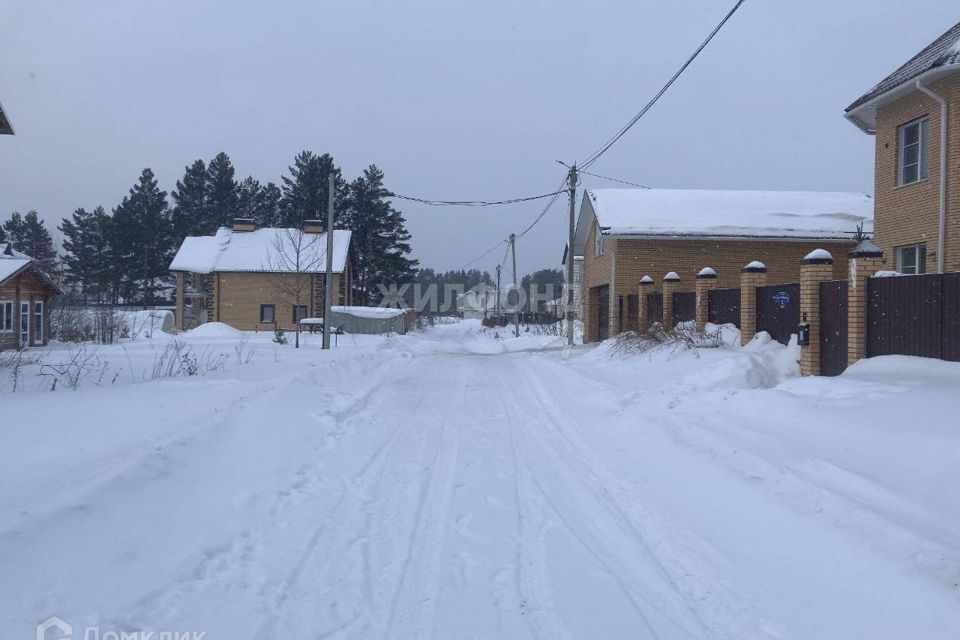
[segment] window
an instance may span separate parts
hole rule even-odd
[[[308,313],[306,305],[294,305],[292,318],[295,325],[299,323],[302,319],[306,318]]]
[[[42,301],[34,302],[34,344],[44,344],[44,306]]]
[[[14,305],[13,301],[0,301],[0,333],[13,333],[13,325]]]
[[[275,322],[275,305],[260,305],[260,322],[266,324],[271,324]]]
[[[603,254],[604,246],[604,242],[602,232],[602,230],[598,224],[595,229],[595,248],[594,255],[599,256]]]
[[[901,126],[898,131],[898,185],[905,185],[928,179],[928,140],[929,118],[924,116],[923,118]]]
[[[926,259],[926,248],[925,244],[918,244],[916,245],[904,246],[896,248],[896,268],[898,272],[905,274],[921,274],[925,273]]]

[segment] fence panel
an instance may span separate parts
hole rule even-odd
[[[662,293],[649,293],[647,297],[648,322],[651,324],[655,322],[663,322],[663,297]]]
[[[709,291],[708,300],[708,322],[715,324],[733,324],[740,329],[740,288],[730,288],[728,289],[716,289]]]
[[[943,298],[941,318],[942,316],[941,359],[953,361],[960,361],[960,272],[944,274],[942,284]]]
[[[848,334],[847,330],[848,310],[848,281],[842,281],[821,282],[819,287],[820,321],[820,374],[826,376],[833,376],[841,374],[846,368],[847,362]]]
[[[897,354],[937,358],[941,357],[943,336],[942,331],[943,298],[942,293],[943,276],[935,274],[880,278],[869,278],[867,288],[866,357]]]
[[[597,315],[598,319],[597,334],[598,341],[606,340],[609,336],[609,308],[610,300],[609,285],[599,286],[598,295],[598,311]]]
[[[756,294],[757,322],[756,327],[757,332],[764,331],[770,334],[773,339],[784,344],[788,344],[791,337],[796,331],[800,321],[800,287],[798,283],[757,287]]]
[[[672,321],[674,325],[682,322],[695,320],[696,311],[695,292],[674,292],[672,295],[672,302],[673,306]]]

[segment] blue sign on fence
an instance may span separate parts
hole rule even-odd
[[[785,291],[778,291],[773,297],[773,299],[781,310],[786,308],[790,302],[791,298],[789,294]]]

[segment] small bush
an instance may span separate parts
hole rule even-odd
[[[286,345],[288,342],[284,330],[277,327],[274,331],[273,343],[274,342],[281,345]]]
[[[713,331],[697,332],[692,323],[680,323],[670,330],[666,330],[661,323],[656,323],[644,332],[625,332],[615,338],[611,354],[626,356],[648,353],[666,352],[670,356],[678,352],[690,351],[699,358],[699,350],[703,348],[722,348],[726,346],[721,338],[719,330]]]

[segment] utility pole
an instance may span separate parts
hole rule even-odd
[[[578,175],[576,164],[570,167],[568,179],[569,185],[569,217],[568,240],[566,267],[567,299],[566,304],[566,322],[567,346],[574,346],[574,321],[575,317],[574,306],[574,252],[575,218],[576,188],[578,180]]]
[[[498,318],[500,314],[501,302],[500,294],[501,278],[501,270],[502,266],[498,264],[496,268],[497,279],[496,290],[496,295],[495,314]]]
[[[326,235],[326,260],[324,304],[323,333],[322,349],[330,349],[331,312],[333,289],[332,285],[333,257],[333,250],[334,244],[333,239],[335,219],[334,204],[335,177],[333,171],[330,171],[328,185],[328,217]]]
[[[515,337],[519,337],[519,303],[520,299],[519,295],[519,291],[517,287],[517,273],[515,247],[515,243],[516,237],[514,233],[509,236],[512,257],[513,271],[513,287],[514,291],[517,296],[514,312]]]

